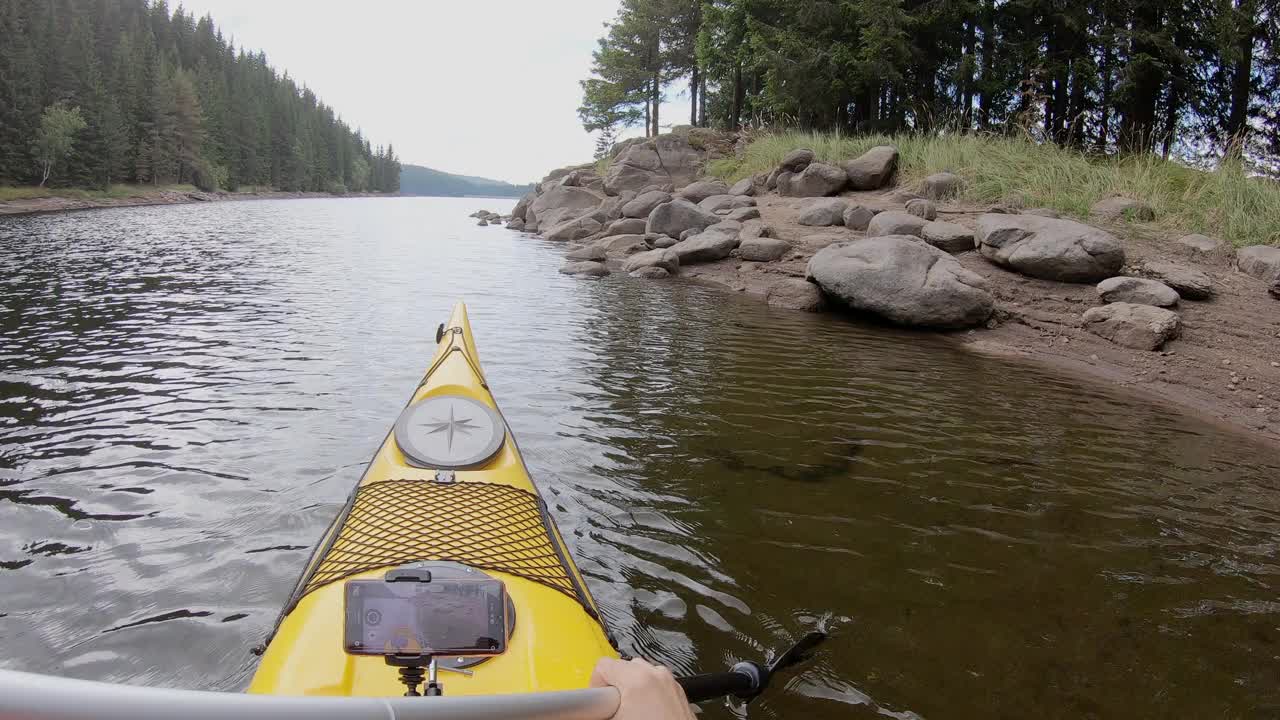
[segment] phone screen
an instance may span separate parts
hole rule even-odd
[[[369,655],[421,654],[426,655],[497,655],[505,650],[507,634],[506,595],[503,582],[492,578],[466,579],[440,579],[429,582],[388,582],[380,580],[354,580],[346,583],[344,648],[348,654]]]

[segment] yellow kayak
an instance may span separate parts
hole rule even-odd
[[[389,570],[424,561],[456,563],[503,581],[515,618],[504,653],[488,658],[448,658],[440,663],[440,677],[448,697],[584,689],[599,658],[619,656],[599,618],[598,611],[545,506],[484,378],[464,305],[458,304],[438,335],[438,346],[427,371],[401,416],[372,459],[346,505],[323,536],[267,644],[248,692],[275,695],[398,696],[406,689],[382,657],[348,655],[344,650],[344,583],[353,580],[382,580]]]

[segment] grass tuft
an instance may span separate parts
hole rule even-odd
[[[976,203],[1010,202],[1025,207],[1048,207],[1077,218],[1085,218],[1094,202],[1111,195],[1123,195],[1149,203],[1156,211],[1156,221],[1139,225],[1173,235],[1196,232],[1221,238],[1236,245],[1280,244],[1280,183],[1249,175],[1239,162],[1228,162],[1210,173],[1154,156],[1098,157],[1022,138],[985,135],[923,136],[854,136],[790,132],[760,137],[749,145],[742,156],[712,161],[706,171],[729,182],[775,168],[788,151],[802,147],[812,148],[818,160],[837,163],[856,157],[875,145],[892,144],[900,151],[899,183],[910,188],[931,173],[950,171],[966,181],[961,199]]]

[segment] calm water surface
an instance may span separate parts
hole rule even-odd
[[[557,275],[559,256],[545,242],[474,225],[467,212],[511,203],[431,198],[243,202],[0,219],[0,666],[137,684],[232,690],[244,688],[256,662],[248,650],[265,637],[302,564],[425,368],[436,327],[457,299],[467,300],[489,378],[579,564],[626,649],[686,671],[718,669],[822,624],[837,633],[807,670],[750,710],[754,717],[821,718],[1280,717],[1280,453],[1168,411],[1030,368],[956,352],[944,340],[783,311],[695,286],[611,277],[597,283]]]

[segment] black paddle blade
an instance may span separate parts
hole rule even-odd
[[[767,672],[771,675],[776,672],[790,667],[807,660],[813,650],[828,638],[825,632],[813,631],[808,633],[791,647],[776,657],[767,667]]]

